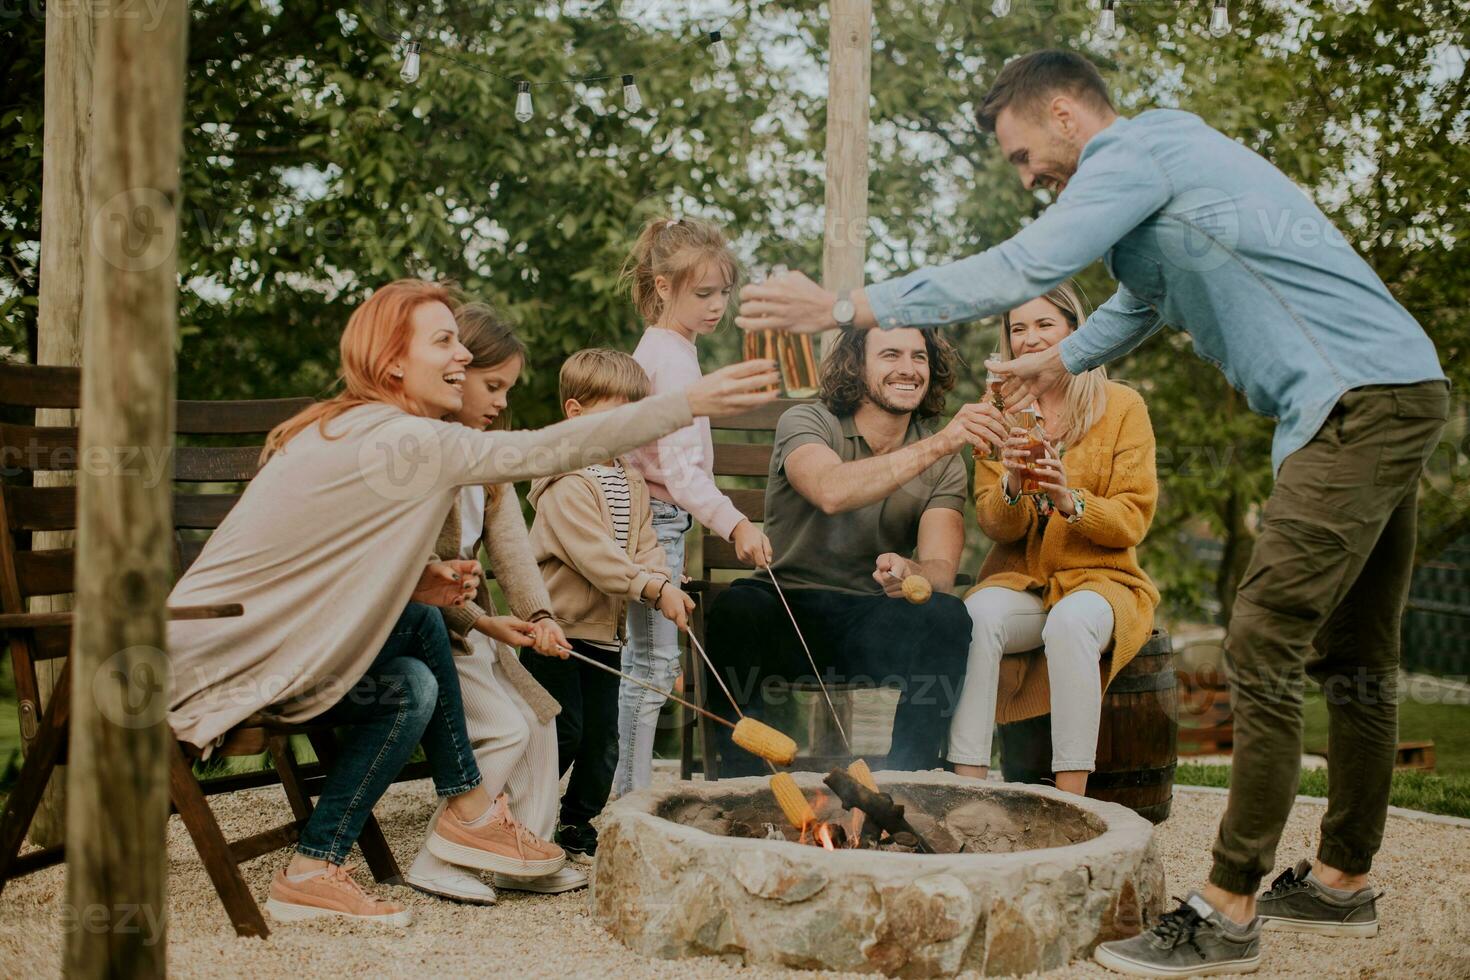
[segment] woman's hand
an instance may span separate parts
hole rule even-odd
[[[532,647],[539,654],[567,659],[567,654],[562,651],[571,646],[562,628],[554,619],[544,618],[531,623],[534,637]]]
[[[468,559],[433,562],[426,565],[410,598],[413,601],[439,607],[461,606],[474,597],[480,585],[482,572],[478,560]]]
[[[693,415],[716,417],[736,414],[756,408],[775,399],[780,388],[781,378],[774,361],[767,359],[753,359],[724,367],[705,376],[684,390]]]
[[[1051,389],[1069,374],[1061,358],[1060,346],[1054,346],[1044,350],[1017,356],[1009,360],[985,361],[986,371],[1007,379],[1002,393],[1008,410],[1014,412],[1034,403],[1040,395]]]
[[[895,553],[885,553],[878,556],[875,563],[874,579],[883,588],[885,595],[891,598],[904,598],[902,580],[910,575],[923,575],[923,569],[917,564]]]
[[[769,538],[748,519],[744,519],[734,528],[732,539],[737,556],[742,562],[757,567],[768,567],[773,559],[773,551]]]
[[[536,640],[535,624],[525,621],[513,616],[486,616],[481,617],[474,625],[477,630],[492,639],[517,648],[533,646]]]
[[[658,600],[658,609],[665,617],[676,625],[680,631],[687,631],[690,616],[696,608],[691,597],[680,589],[668,583],[660,589]]]
[[[1064,466],[1056,452],[1048,445],[1045,449],[1045,455],[1039,460],[1032,464],[1038,485],[1048,496],[1059,513],[1065,516],[1071,516],[1075,509],[1075,503],[1066,476]]]

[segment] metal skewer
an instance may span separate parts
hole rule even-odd
[[[714,676],[729,700],[738,717],[743,720],[745,716],[720,673],[703,647],[695,637],[692,630],[686,627],[685,632],[693,646],[700,655],[710,672]],[[778,771],[775,766],[770,760],[766,760],[773,774]]]
[[[572,649],[558,644],[557,649],[571,657],[624,679],[653,692],[670,699],[709,719],[734,730],[735,724],[672,693],[663,691],[651,684],[640,680],[607,665],[603,664]]]
[[[822,679],[813,657],[791,609],[771,567],[767,564],[764,569],[770,577],[786,610],[811,666],[816,680],[832,715],[835,724],[849,754],[853,752],[848,736],[843,727],[828,690]]]

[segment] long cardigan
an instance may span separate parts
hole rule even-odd
[[[264,466],[171,593],[170,605],[242,602],[245,615],[227,619],[171,622],[167,633],[173,682],[169,722],[178,738],[205,749],[253,713],[265,710],[289,723],[313,719],[341,699],[371,666],[407,603],[462,485],[512,482],[576,469],[634,448],[692,423],[686,395],[677,391],[613,410],[572,419],[540,430],[482,432],[454,423],[414,416],[386,403],[355,407],[327,424],[330,440],[316,424],[298,434]]]
[[[1039,593],[1048,611],[1065,596],[1080,590],[1095,591],[1109,603],[1115,620],[1111,649],[1099,664],[1104,689],[1141,648],[1151,634],[1159,593],[1137,561],[1136,548],[1143,539],[1154,516],[1158,493],[1154,436],[1143,397],[1129,387],[1112,382],[1107,384],[1105,414],[1065,454],[1064,465],[1069,487],[1083,492],[1082,518],[1072,525],[1059,513],[1052,513],[1043,526],[1035,502],[1027,497],[1008,505],[1001,490],[1002,464],[990,460],[977,461],[975,484],[977,520],[982,531],[994,541],[969,594],[986,587],[1001,587]],[[1034,717],[1050,710],[1050,690],[1045,657],[1039,654],[1003,658],[997,700],[997,722],[1006,723]]]
[[[513,486],[505,485],[495,494],[490,486],[485,487],[485,505],[480,521],[481,533],[477,542],[484,546],[490,568],[505,595],[513,615],[530,622],[553,617],[551,599],[534,560],[523,515]],[[503,676],[544,724],[561,710],[558,701],[537,682],[513,651],[503,643],[491,641]],[[468,638],[481,616],[497,614],[487,584],[483,578],[475,597],[463,605],[441,608],[455,654],[463,656],[475,655]],[[435,556],[448,557],[460,554],[463,524],[459,502],[451,508],[436,544]]]

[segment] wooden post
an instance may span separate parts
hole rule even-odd
[[[864,283],[867,232],[868,154],[872,7],[871,0],[830,0],[829,89],[827,112],[825,218],[823,250],[823,286],[834,291],[860,288]],[[822,338],[821,350],[824,357],[832,339],[831,332]]]
[[[162,0],[142,8],[125,0],[96,3],[92,173],[84,322],[80,459],[98,462],[79,473],[76,593],[78,614],[73,644],[72,705],[67,793],[66,977],[165,976],[165,829],[169,811],[168,768],[173,748],[166,718],[169,696],[164,608],[171,578],[171,459],[177,302],[177,220],[187,13],[186,0]]]
[[[36,364],[80,365],[89,175],[93,48],[91,4],[78,4],[47,17],[45,43],[42,211]],[[28,833],[32,843],[45,848],[63,842],[65,768],[57,767]],[[36,669],[44,707],[65,663],[60,660],[38,661]],[[38,550],[72,548],[73,532],[36,532],[32,546]],[[34,612],[54,612],[72,609],[71,595],[33,597],[28,608]],[[38,409],[38,426],[76,426],[76,413],[70,410]],[[76,479],[71,471],[36,471],[34,481],[37,486],[71,485]],[[40,715],[22,718],[22,737],[27,743]]]

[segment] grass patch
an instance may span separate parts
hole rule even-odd
[[[1390,805],[1426,812],[1470,819],[1470,776],[1465,775],[1405,771],[1394,773],[1390,796]],[[1181,762],[1176,771],[1176,783],[1184,785],[1218,787],[1222,788],[1230,786],[1231,767],[1222,765],[1203,765]],[[1301,795],[1327,797],[1327,770],[1303,770],[1297,793]]]
[[[1470,776],[1470,705],[1449,703],[1430,703],[1409,699],[1401,703],[1399,709],[1399,741],[1434,741],[1436,759],[1435,774],[1449,777]],[[1303,744],[1305,752],[1324,755],[1328,742],[1328,710],[1320,690],[1312,686],[1304,697],[1304,719]],[[1411,686],[1408,691],[1412,695],[1415,689]]]

